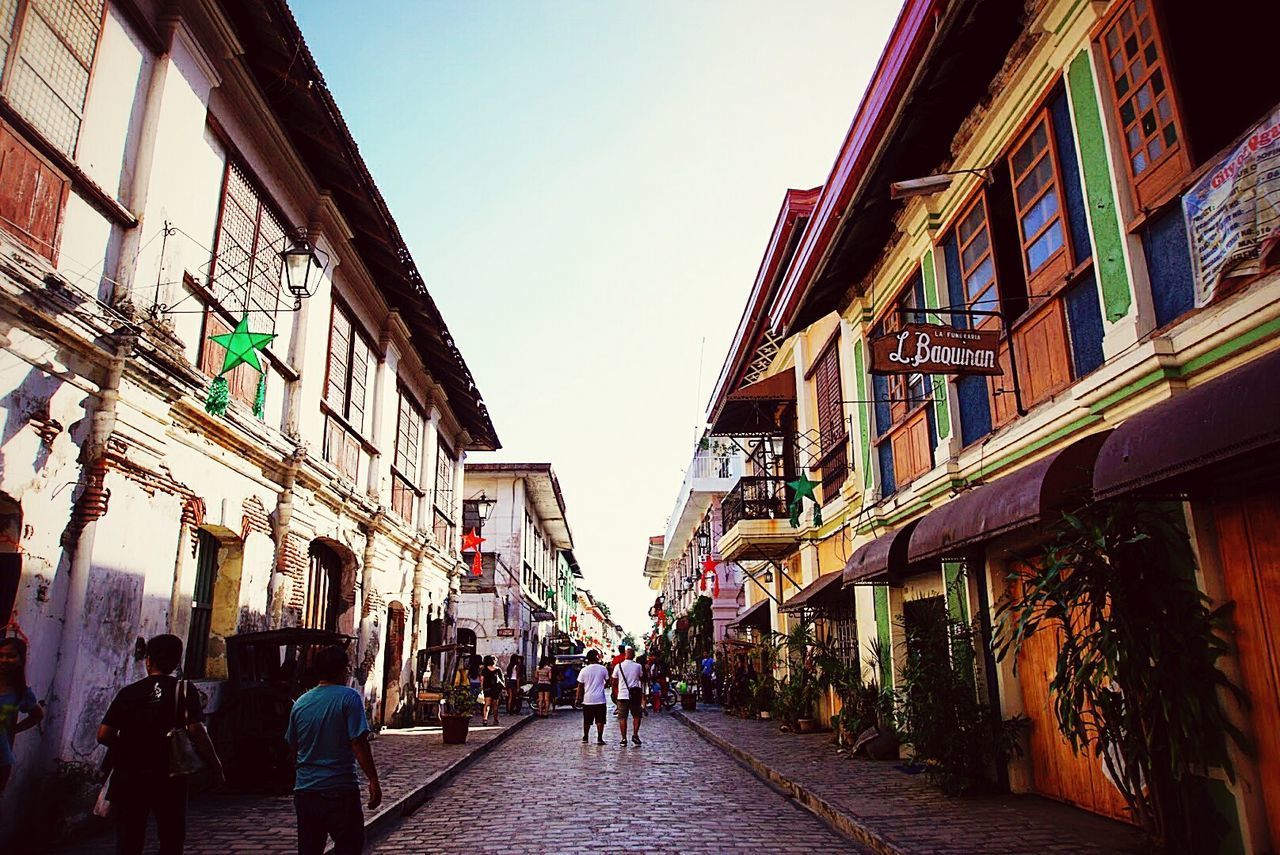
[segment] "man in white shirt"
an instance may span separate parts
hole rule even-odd
[[[635,651],[633,647],[628,646],[625,652],[626,658],[615,666],[612,676],[616,690],[617,706],[622,748],[627,746],[626,732],[628,714],[632,719],[633,723],[632,744],[638,747],[641,743],[639,731],[643,714],[644,686],[644,669],[635,659]]]
[[[606,685],[608,678],[608,669],[599,662],[600,656],[598,650],[590,650],[587,655],[587,663],[578,674],[577,699],[583,711],[583,730],[582,743],[587,744],[592,721],[597,725],[597,743],[604,745],[603,732],[606,720]]]

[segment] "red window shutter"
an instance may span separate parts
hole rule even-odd
[[[817,404],[817,411],[820,439],[822,450],[826,452],[843,442],[846,436],[844,425],[837,346],[833,344],[822,355],[814,375]]]
[[[69,185],[63,178],[25,145],[7,126],[0,124],[0,209],[1,225],[32,251],[52,261],[56,261],[60,223]]]

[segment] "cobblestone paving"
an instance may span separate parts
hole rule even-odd
[[[190,854],[251,852],[259,854],[296,852],[296,825],[292,796],[241,795],[212,793],[193,797],[189,809],[186,852]],[[495,737],[519,718],[514,716],[502,716],[503,727],[478,727],[478,715],[473,721],[467,745],[443,745],[439,727],[385,730],[371,743],[385,796],[377,814],[393,809],[395,803],[423,784],[427,779],[462,759]],[[112,855],[114,851],[114,830],[103,820],[100,833],[55,850],[66,855]],[[153,823],[149,832],[147,854],[159,851]],[[361,774],[362,797],[367,799],[367,791]],[[366,815],[366,824],[377,816]],[[506,746],[496,746],[495,751],[504,751]]]
[[[487,756],[481,758],[381,840],[373,850],[380,853],[436,852],[457,853],[611,852],[676,853],[796,853],[863,852],[806,811],[762,783],[743,767],[667,714],[649,716],[641,730],[643,747],[619,748],[616,721],[610,716],[604,745],[581,744],[581,717],[566,709],[549,720],[534,721]]]
[[[1011,855],[1054,852],[1087,853],[1145,852],[1135,828],[1034,795],[949,798],[931,787],[923,775],[908,775],[894,769],[894,764],[850,759],[836,752],[829,734],[791,734],[779,732],[778,725],[732,717],[715,710],[701,710],[686,717],[839,811],[842,828],[847,821],[870,831],[883,843],[877,849],[910,853],[974,853]]]

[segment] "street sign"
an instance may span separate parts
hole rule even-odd
[[[895,332],[871,340],[871,373],[881,375],[913,374],[980,375],[1002,375],[998,357],[1000,342],[998,332],[962,329],[932,324],[907,324]]]
[[[497,629],[497,637],[515,637],[515,629],[511,627],[501,627]]]
[[[533,609],[531,613],[531,617],[533,621],[538,622],[551,621],[555,620],[555,615],[550,611],[543,609]]]

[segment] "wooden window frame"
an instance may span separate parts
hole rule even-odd
[[[286,238],[289,233],[288,221],[258,178],[216,125],[210,123],[227,152],[225,159],[215,227],[212,254],[208,267],[206,288],[225,309],[225,303],[219,295],[220,258],[223,250],[224,228],[228,202],[235,204],[230,192],[233,171],[238,173],[240,178],[255,197],[257,209],[253,214],[253,237],[248,251],[249,269],[244,273],[245,310],[270,316],[271,332],[275,331],[276,318],[282,294],[280,280],[283,274],[284,259],[280,259],[275,278],[275,307],[249,308],[253,295],[253,276],[261,251],[259,246],[264,216],[270,216]]]
[[[820,448],[818,465],[821,475],[823,505],[838,495],[848,475],[848,428],[844,411],[839,349],[840,331],[838,326],[811,364],[805,378],[813,381],[814,387]],[[834,389],[830,388],[831,375],[834,375]],[[834,401],[825,396],[834,394]]]
[[[990,303],[993,311],[1000,311],[999,274],[990,219],[989,205],[984,188],[980,186],[970,199],[961,209],[953,224],[944,234],[954,233],[957,246],[957,252],[961,273],[960,288],[964,296],[964,309],[971,310],[980,303]],[[990,260],[992,269],[991,281],[976,295],[970,295],[969,276],[982,266],[983,260]],[[980,232],[986,232],[987,245],[974,264],[966,268],[964,258],[965,250],[971,246]],[[960,233],[961,226],[980,205],[982,209],[982,225],[968,241],[964,241]],[[999,326],[1000,318],[993,316],[970,316],[970,326],[976,329],[988,329]]]
[[[359,429],[347,418],[350,411],[355,341],[359,338],[368,351],[371,363],[377,354],[353,312],[335,295],[331,309],[331,318],[326,357],[326,369],[320,407],[325,418],[322,455],[325,460],[335,465],[342,474],[354,482],[358,480],[361,452],[376,453],[377,449],[362,435],[364,410],[361,411],[361,425]],[[332,377],[335,318],[340,312],[349,325],[351,332],[347,347],[342,407],[337,407],[327,399]]]
[[[392,510],[406,523],[413,523],[418,502],[424,494],[421,488],[421,459],[426,420],[423,409],[403,385],[397,385],[397,399],[396,430],[391,464],[392,480]],[[406,464],[412,464],[412,471],[404,471],[409,467],[399,464],[402,453],[401,442],[404,435],[404,421],[407,409],[418,421],[418,433],[416,459],[410,458],[405,450]]]
[[[1108,111],[1116,129],[1116,143],[1125,185],[1137,218],[1144,219],[1180,193],[1192,168],[1191,156],[1187,146],[1186,128],[1164,41],[1157,0],[1120,0],[1094,31],[1093,40],[1105,83],[1103,87]],[[1158,70],[1162,75],[1177,139],[1172,146],[1162,139],[1164,149],[1156,159],[1150,160],[1140,175],[1134,173],[1128,134],[1130,128],[1140,128],[1141,116],[1135,114],[1134,122],[1126,124],[1123,117],[1123,103],[1136,94],[1142,86],[1153,79]],[[1112,65],[1115,54],[1108,46],[1106,37],[1122,25],[1122,17],[1133,11],[1135,32],[1140,35],[1141,14],[1149,20],[1152,33],[1147,41],[1156,51],[1155,63],[1148,58],[1142,41],[1138,45],[1138,58],[1144,62],[1144,73],[1137,86],[1131,82],[1123,94],[1116,89],[1116,73]],[[1152,139],[1163,134],[1160,126],[1153,136],[1143,135],[1142,148],[1146,152]],[[1125,61],[1125,74],[1129,75],[1132,61]],[[1139,2],[1146,5],[1145,13],[1138,12]],[[1118,44],[1119,53],[1124,51],[1124,43],[1122,39]],[[1156,95],[1150,110],[1156,111]]]
[[[69,152],[62,149],[41,130],[30,117],[21,112],[10,97],[14,71],[21,55],[20,47],[28,37],[27,20],[33,0],[14,0],[14,18],[11,31],[6,37],[8,47],[0,71],[0,98],[9,110],[21,118],[26,126],[69,162],[74,163],[83,127],[85,111],[98,65],[97,59],[111,2],[104,1],[98,16],[97,27],[86,73],[83,101],[77,108],[66,102],[57,91],[52,92],[65,106],[75,114],[78,121],[74,140]],[[74,47],[68,43],[66,37],[45,22],[54,38],[79,60]],[[41,80],[48,86],[42,75]]]
[[[910,396],[910,381],[908,375],[886,375],[886,382],[889,398],[890,423],[873,442],[877,446],[888,443],[892,451],[895,484],[897,492],[917,478],[931,470],[934,464],[929,438],[927,409],[932,401],[932,386],[927,375],[922,375],[920,401],[913,401]],[[907,276],[876,320],[876,325],[881,326],[885,334],[890,334],[908,323],[922,321],[929,311],[926,306],[906,305],[906,299],[915,300],[913,284],[917,275],[924,275],[917,267]],[[919,316],[910,322],[899,309],[907,309]]]
[[[1065,286],[1074,265],[1070,247],[1071,235],[1055,131],[1048,104],[1042,104],[1031,114],[1023,129],[1010,147],[1007,159],[1012,185],[1012,196],[1022,264],[1029,299],[1048,296]],[[1057,209],[1036,232],[1028,236],[1023,229],[1023,217],[1035,207],[1050,191],[1057,195]],[[1062,244],[1044,260],[1038,269],[1033,272],[1030,267],[1029,250],[1040,239],[1047,234],[1056,224],[1060,232]],[[1050,161],[1051,171],[1050,178],[1025,206],[1019,203],[1019,187],[1047,157]],[[1046,143],[1044,149],[1034,156],[1029,166],[1021,174],[1016,171],[1014,160],[1018,152],[1031,141],[1037,130],[1044,129]]]
[[[454,518],[454,500],[456,471],[451,471],[448,490],[449,498],[447,506],[441,506],[441,460],[447,458],[456,470],[457,458],[443,437],[437,437],[436,471],[433,475],[432,501],[433,509],[433,529],[438,544],[444,550],[459,549],[456,535],[457,522]]]

